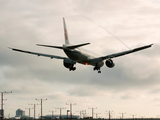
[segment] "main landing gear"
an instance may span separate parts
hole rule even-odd
[[[96,66],[92,69],[95,71],[96,70],[99,72],[97,73],[101,73],[100,69],[101,68]]]
[[[76,67],[73,67],[69,68],[70,71],[72,71],[76,70]]]

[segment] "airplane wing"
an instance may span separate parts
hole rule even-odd
[[[126,51],[113,54],[102,57],[101,57],[103,60],[111,58],[113,58],[121,56],[135,52],[145,49],[146,49],[152,46],[154,44],[149,44],[151,45],[148,45],[140,47]]]
[[[9,48],[15,51],[26,53],[35,55],[40,56],[48,57],[52,59],[54,58],[57,59],[69,59],[66,57],[64,57],[52,55],[39,53],[27,51],[13,48]]]
[[[91,59],[90,63],[95,63],[100,62],[104,60],[113,58],[118,57],[129,54],[135,52],[145,49],[146,49],[152,46],[154,44],[149,44],[151,45],[148,45],[140,47],[126,51],[113,54],[109,55],[96,58],[92,59]]]

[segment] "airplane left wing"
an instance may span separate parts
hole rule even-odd
[[[69,59],[66,57],[64,57],[52,55],[39,53],[27,51],[13,48],[9,48],[15,51],[20,52],[31,54],[39,56],[50,57],[48,58],[54,59],[52,58],[59,59]]]

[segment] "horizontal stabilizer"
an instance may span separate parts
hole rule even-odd
[[[72,49],[73,49],[84,46],[89,44],[91,43],[83,43],[85,44],[73,45],[67,46],[67,48]],[[62,49],[64,48],[60,46],[56,46],[46,45],[37,44],[37,46],[41,46],[55,48]]]
[[[50,47],[55,48],[62,49],[64,48],[60,46],[56,46],[44,45],[37,44],[37,46],[39,46]]]
[[[84,46],[89,44],[91,43],[85,43],[83,44],[75,45],[67,46],[67,48],[72,49],[73,49]]]

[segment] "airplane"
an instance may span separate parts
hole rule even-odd
[[[91,54],[85,50],[79,47],[81,47],[90,44],[90,43],[79,44],[75,45],[70,44],[70,43],[69,39],[66,25],[65,20],[65,18],[63,18],[64,32],[65,44],[64,44],[61,46],[57,46],[47,45],[37,44],[37,46],[40,46],[54,48],[63,50],[67,57],[65,57],[54,55],[40,53],[28,51],[23,50],[14,48],[9,48],[15,51],[20,52],[26,53],[34,55],[48,57],[52,59],[54,58],[57,59],[62,59],[64,67],[65,67],[71,71],[75,71],[76,69],[77,68],[73,66],[77,63],[79,63],[85,65],[89,65],[94,66],[93,70],[95,71],[96,70],[99,72],[97,73],[101,73],[100,67],[101,68],[104,64],[105,61],[105,65],[109,68],[113,68],[115,65],[115,64],[112,59],[118,57],[135,52],[145,49],[146,49],[152,46],[153,44],[148,45],[125,51],[112,54],[104,56],[96,56]]]

